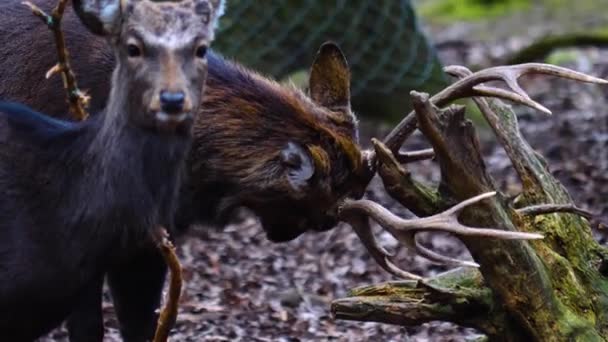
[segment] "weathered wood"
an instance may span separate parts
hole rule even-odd
[[[390,282],[353,289],[346,298],[336,300],[332,305],[332,313],[336,318],[360,321],[368,321],[413,326],[436,320],[448,321],[467,327],[476,328],[485,334],[493,341],[520,341],[525,336],[514,333],[508,333],[504,330],[512,327],[507,314],[500,305],[496,305],[491,289],[484,284],[483,279],[478,270],[469,268],[458,268],[426,281],[408,281]]]

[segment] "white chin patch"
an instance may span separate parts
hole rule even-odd
[[[171,114],[171,115],[164,112],[157,112],[155,116],[158,121],[162,123],[181,123],[187,120],[192,116],[189,112],[178,114]]]

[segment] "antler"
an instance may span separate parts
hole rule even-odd
[[[530,98],[518,83],[518,79],[525,75],[537,74],[554,76],[588,83],[603,84],[608,84],[608,81],[562,67],[538,63],[529,63],[510,66],[501,66],[485,69],[468,75],[443,90],[431,98],[431,103],[439,107],[443,107],[456,100],[471,97],[494,97],[507,100],[533,108],[551,115],[550,110]],[[412,110],[386,137],[383,142],[395,153],[403,143],[417,128],[416,114]],[[480,85],[484,82],[503,81],[511,90]],[[448,74],[461,74],[463,67],[455,66],[449,66],[444,69]]]
[[[480,266],[473,262],[464,261],[447,257],[434,252],[419,244],[416,240],[416,233],[423,231],[442,231],[464,236],[472,236],[513,240],[520,240],[543,239],[542,234],[515,232],[493,229],[469,227],[461,224],[458,220],[459,213],[467,207],[497,195],[496,192],[488,192],[464,201],[441,213],[429,217],[407,220],[398,217],[379,204],[368,200],[346,201],[340,208],[340,217],[351,224],[359,237],[374,259],[383,269],[400,278],[419,279],[420,277],[399,269],[392,261],[393,256],[380,246],[372,232],[369,223],[364,219],[367,215],[388,231],[398,240],[433,262],[461,266],[476,267]]]
[[[361,240],[381,267],[399,278],[419,278],[396,267],[391,260],[393,256],[384,250],[375,238],[368,223],[360,217],[354,220],[352,212],[360,212],[359,216],[369,215],[400,241],[431,261],[443,264],[477,267],[475,263],[449,258],[427,249],[416,241],[416,232],[427,230],[441,230],[464,236],[470,235],[506,239],[540,239],[543,235],[503,231],[499,230],[467,227],[460,224],[457,220],[457,214],[465,207],[494,195],[494,193],[487,193],[468,200],[441,214],[425,218],[407,221],[397,217],[378,204],[370,201],[346,202],[341,209],[345,220],[351,224]],[[447,66],[444,71],[461,79],[429,99],[431,104],[442,107],[458,99],[473,97],[493,97],[507,100],[533,108],[551,115],[550,110],[530,98],[517,81],[524,75],[537,74],[553,76],[589,83],[608,84],[608,81],[565,68],[546,64],[530,63],[518,65],[493,67],[473,73],[463,66]],[[434,154],[431,150],[410,154],[397,152],[402,144],[418,128],[416,114],[414,110],[404,118],[384,139],[385,144],[400,163],[432,158]],[[365,159],[371,170],[376,165],[377,153],[369,150]],[[482,83],[500,80],[507,85],[508,89],[486,86]]]

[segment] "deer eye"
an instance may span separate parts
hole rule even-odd
[[[203,45],[202,45],[198,47],[197,48],[195,52],[195,56],[198,58],[202,58],[201,59],[206,57],[207,51],[207,46]]]
[[[137,45],[133,44],[129,44],[128,43],[127,48],[128,57],[133,58],[140,57],[142,53],[140,48]]]

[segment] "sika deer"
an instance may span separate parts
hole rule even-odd
[[[346,60],[337,46],[328,43],[321,48],[312,68],[309,96],[292,87],[286,87],[211,52],[207,55],[209,72],[200,115],[195,118],[193,147],[188,159],[186,184],[182,188],[176,222],[182,231],[195,222],[227,218],[233,208],[243,205],[253,209],[260,218],[269,238],[275,241],[291,240],[308,230],[318,231],[332,228],[337,221],[336,207],[340,199],[361,189],[356,188],[361,156],[357,143],[356,119],[350,110],[350,76]],[[24,40],[22,32],[33,29],[35,35],[48,35],[46,29],[26,10],[17,5],[20,0],[9,0],[10,4],[0,4],[0,13],[11,13],[5,17],[0,14],[0,45],[12,43],[12,49],[3,52],[4,59],[0,59],[0,96],[25,102],[54,116],[66,117],[66,108],[60,80],[43,80],[44,74],[55,59],[50,39]],[[87,32],[73,14],[67,12],[63,24],[80,86],[92,95],[92,109],[100,108],[107,101],[110,83],[108,70],[113,69],[114,57],[104,40]],[[150,305],[149,294],[143,293],[142,283],[159,283],[156,268],[164,263],[159,257],[143,253],[109,270],[108,277],[115,307],[146,311]],[[99,307],[101,292],[99,285],[82,309],[73,315],[79,322],[70,321],[70,326],[82,326],[101,319],[97,308],[91,313],[85,309]],[[138,331],[137,325],[124,317],[136,317],[136,313],[128,315],[118,312],[123,335],[133,336],[128,331]],[[49,8],[55,0],[37,0],[38,5]]]
[[[100,288],[105,272],[134,256],[148,254],[158,259],[147,233],[154,226],[172,224],[184,161],[191,142],[193,118],[199,111],[206,75],[206,48],[213,38],[214,27],[222,7],[221,1],[187,0],[179,2],[140,0],[74,0],[88,29],[107,38],[111,45],[117,62],[111,80],[111,89],[105,110],[82,123],[73,123],[49,118],[16,103],[0,103],[0,205],[0,304],[0,331],[6,341],[32,340],[56,326],[72,311],[87,310],[91,315],[84,317],[73,327],[72,338],[89,341],[102,340],[103,330],[100,321]],[[131,324],[124,339],[143,340],[153,335],[154,311],[158,304],[165,271],[161,260],[146,269],[151,281],[145,284],[113,283],[113,290],[123,300],[117,308],[120,319]],[[128,297],[135,286],[139,289],[138,296],[130,301]],[[136,306],[144,297],[147,306]]]
[[[189,157],[189,176],[180,201],[179,227],[185,228],[195,222],[228,216],[232,207],[247,205],[259,215],[270,238],[277,241],[291,240],[307,230],[321,230],[331,228],[335,222],[335,204],[350,190],[348,186],[357,175],[360,156],[357,140],[356,120],[350,109],[350,75],[346,60],[336,45],[328,44],[321,49],[312,69],[309,96],[291,87],[286,87],[213,53],[208,54],[209,72],[202,112],[194,124],[194,148]],[[44,74],[53,64],[55,58],[51,40],[38,38],[48,35],[47,29],[22,6],[19,0],[8,0],[0,5],[0,97],[23,102],[56,117],[67,117],[66,106],[59,79],[44,80]],[[88,32],[71,12],[66,12],[63,25],[80,86],[92,96],[91,109],[99,109],[107,102],[110,85],[109,72],[116,61],[105,40]],[[43,8],[50,8],[56,0],[35,0]],[[300,185],[290,183],[288,174],[300,177]],[[298,169],[294,163],[300,156],[302,167]]]

